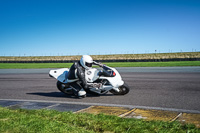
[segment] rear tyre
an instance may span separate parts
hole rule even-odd
[[[125,83],[117,89],[119,89],[119,92],[115,91],[114,89],[110,90],[111,93],[115,95],[123,95],[127,94],[130,90],[130,87]]]
[[[73,93],[73,90],[71,89],[66,89],[71,87],[67,84],[63,84],[62,82],[58,81],[57,82],[57,86],[58,90],[65,94],[70,95],[74,94]]]

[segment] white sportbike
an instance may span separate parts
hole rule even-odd
[[[122,80],[121,76],[118,71],[114,68],[103,65],[102,69],[92,68],[88,70],[85,70],[85,77],[87,82],[91,87],[85,90],[87,93],[94,94],[104,94],[108,92],[110,92],[115,95],[124,95],[128,93],[130,89],[128,85]],[[50,70],[49,75],[49,76],[54,78],[58,80],[57,83],[57,88],[62,92],[68,95],[73,95],[74,93],[73,88],[70,87],[70,83],[79,81],[79,78],[72,80],[67,79],[67,77],[69,70],[68,68],[60,68],[62,69]]]

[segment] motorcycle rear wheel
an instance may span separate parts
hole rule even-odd
[[[119,92],[115,91],[114,89],[110,90],[111,93],[115,95],[123,95],[127,94],[130,90],[130,87],[125,83],[117,89],[119,89]]]
[[[58,90],[65,94],[70,95],[71,95],[73,94],[73,90],[72,89],[68,90],[65,89],[70,88],[68,84],[63,84],[62,82],[58,81],[57,82],[57,86]]]

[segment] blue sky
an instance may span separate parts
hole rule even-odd
[[[53,55],[102,54],[147,53],[164,52],[175,52],[200,51],[200,0],[0,0],[0,56],[28,56]]]

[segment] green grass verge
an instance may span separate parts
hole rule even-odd
[[[37,68],[35,69],[40,68],[68,68],[73,64],[71,63],[0,63],[0,69],[22,69]]]
[[[166,67],[183,66],[200,66],[200,61],[174,61],[172,62],[116,62],[104,63],[107,65],[111,67]],[[0,63],[0,69],[20,69],[37,68],[68,68],[73,64],[71,63]]]
[[[146,133],[161,132],[174,133],[179,132],[177,133],[196,132],[194,133],[200,132],[200,130],[193,125],[184,125],[178,122],[173,122],[153,121],[149,121],[134,119],[128,119],[120,118],[116,116],[111,116],[102,114],[96,115],[84,113],[82,114],[75,114],[71,112],[60,112],[52,110],[21,110],[23,109],[16,110],[12,110],[5,108],[0,107],[0,133],[28,133],[32,132],[43,133],[49,133],[53,132],[60,133],[72,132],[79,133],[85,132],[89,133],[102,132],[113,132],[120,133],[124,132],[137,133],[141,133],[145,132]]]
[[[200,66],[200,61],[174,61],[172,62],[122,62],[108,63],[104,63],[107,64],[108,66],[115,67],[167,67],[182,66]]]

